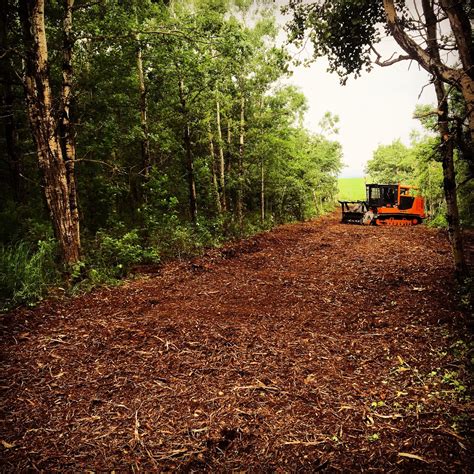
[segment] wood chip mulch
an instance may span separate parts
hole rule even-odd
[[[34,309],[22,308],[1,317],[1,372],[0,469],[4,472],[111,472],[201,471],[282,472],[401,472],[474,472],[469,432],[472,409],[468,370],[472,349],[466,323],[468,315],[456,293],[448,241],[443,233],[424,227],[386,228],[341,225],[335,215],[315,221],[281,226],[275,230],[213,251],[193,260],[169,262],[153,275],[141,276],[122,285],[67,300],[47,301]]]

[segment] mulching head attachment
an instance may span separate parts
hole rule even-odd
[[[341,205],[342,211],[342,223],[357,224],[364,224],[364,217],[369,210],[366,201],[338,201]]]

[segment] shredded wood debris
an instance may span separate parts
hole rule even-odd
[[[33,471],[56,472],[243,471],[375,471],[473,472],[472,447],[465,423],[471,414],[464,366],[458,353],[468,346],[467,313],[457,302],[448,242],[443,234],[423,226],[384,228],[341,225],[335,216],[308,223],[287,225],[189,261],[174,261],[162,266],[156,274],[142,275],[118,288],[104,289],[69,300],[46,301],[35,309],[22,308],[1,317],[2,332],[0,465],[5,472]]]

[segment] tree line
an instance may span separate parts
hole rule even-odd
[[[278,30],[270,10],[252,1],[200,0],[189,2],[138,0],[113,0],[85,1],[3,0],[0,16],[1,102],[0,125],[2,129],[0,175],[2,194],[0,205],[0,232],[2,265],[11,269],[3,273],[2,292],[8,296],[15,292],[11,274],[20,275],[18,251],[30,259],[38,251],[57,253],[56,267],[68,281],[99,278],[98,264],[107,275],[122,275],[134,263],[159,260],[162,255],[179,255],[194,251],[198,247],[270,227],[276,223],[311,217],[321,212],[335,197],[342,153],[339,143],[329,138],[334,119],[329,114],[323,126],[328,133],[312,134],[302,126],[307,104],[303,94],[282,80],[289,75],[290,58],[285,48],[275,46]]]

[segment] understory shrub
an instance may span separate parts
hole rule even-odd
[[[60,274],[56,265],[57,245],[53,239],[38,241],[36,249],[26,242],[22,242],[9,246],[0,246],[0,309],[4,310],[19,304],[33,304],[42,298],[52,286],[60,282]]]
[[[128,274],[132,265],[147,263],[157,263],[160,259],[159,252],[153,248],[143,246],[143,242],[136,229],[135,229],[119,237],[109,235],[104,232],[98,232],[92,249],[88,258],[90,267],[89,276],[98,283],[102,280],[121,278]]]

